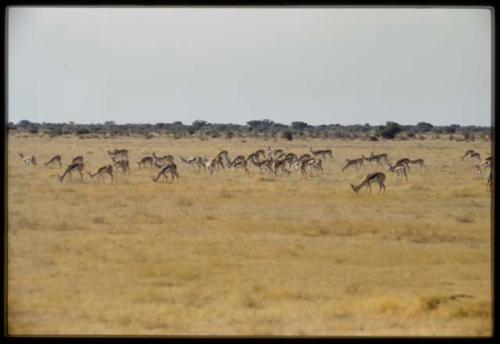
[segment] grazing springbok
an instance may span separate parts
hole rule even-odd
[[[93,173],[88,172],[88,174],[92,179],[96,176],[98,176],[98,181],[99,181],[107,174],[110,176],[111,180],[112,183],[113,181],[113,168],[112,166],[108,164],[98,169],[96,173],[92,174]]]
[[[479,160],[480,162],[481,160],[480,153],[476,152],[474,152],[470,154],[469,157],[471,159],[475,158]]]
[[[408,180],[407,173],[407,169],[405,164],[393,165],[389,164],[388,167],[389,171],[396,174],[398,178],[399,179],[403,177],[404,176],[406,180]]]
[[[408,171],[409,169],[410,171],[409,163],[410,165],[410,159],[408,158],[402,158],[398,160],[397,160],[394,165],[395,166],[401,165],[404,164]]]
[[[364,167],[364,158],[359,158],[357,159],[347,159],[345,160],[346,162],[345,166],[343,167],[341,172],[343,173],[347,168],[351,167],[355,167],[357,172],[360,168]]]
[[[76,157],[72,159],[71,164],[74,163],[78,163],[76,162],[83,163],[84,163],[84,159],[83,156],[76,156]]]
[[[69,174],[72,179],[72,175],[74,172],[78,172],[80,174],[81,178],[82,181],[83,179],[83,175],[82,171],[84,168],[84,164],[81,162],[76,162],[69,165],[68,165],[62,176],[57,176],[60,182],[62,183],[65,177],[65,176]]]
[[[138,162],[137,163],[139,167],[145,167],[147,163],[148,165],[149,163],[150,167],[153,167],[154,161],[153,157],[149,156],[145,156],[147,157],[144,157]]]
[[[35,166],[37,166],[37,164],[35,156],[24,156],[24,154],[22,153],[18,153],[18,154],[21,159],[25,164],[26,166],[30,165]]]
[[[374,182],[378,183],[379,187],[379,194],[382,189],[383,189],[385,194],[385,187],[384,182],[386,177],[384,173],[382,172],[374,172],[376,173],[371,173],[367,175],[366,176],[360,183],[360,184],[356,186],[352,184],[350,184],[353,190],[357,193],[364,186],[368,186],[366,187],[370,190],[370,194],[372,192],[371,187],[371,183],[375,183]]]
[[[217,164],[223,168],[225,170],[224,159],[228,168],[231,164],[231,161],[228,155],[228,151],[227,150],[223,150],[217,154],[216,159],[218,160]]]
[[[258,162],[259,160],[259,158],[260,154],[258,154],[254,152],[254,153],[249,154],[246,158],[245,160],[248,162],[252,162],[250,161],[254,160]]]
[[[160,177],[162,176],[164,177],[166,182],[168,182],[168,179],[167,174],[171,174],[170,175],[172,179],[171,181],[172,183],[175,178],[179,179],[179,175],[177,171],[177,165],[174,163],[170,163],[162,168],[156,178],[152,177],[153,182],[157,182]]]
[[[256,161],[253,159],[249,160],[257,167],[258,167],[261,172],[263,171],[263,169],[267,168],[272,171],[272,168],[269,166],[272,164],[273,160],[270,158],[269,158],[262,161]]]
[[[61,168],[62,166],[61,157],[60,155],[56,155],[54,156],[48,161],[43,165],[47,166],[53,164],[56,162],[58,162]]]
[[[467,150],[463,156],[461,158],[462,162],[466,157],[470,157],[471,153],[472,154],[476,152],[473,150]]]
[[[266,155],[264,149],[260,149],[256,151],[255,154],[259,156],[260,154],[264,160],[266,157]]]
[[[180,156],[180,158],[182,162],[192,166],[197,166],[198,168],[198,172],[200,172],[202,168],[205,169],[205,167],[204,162],[203,162],[201,157],[195,157],[185,158],[182,156]]]

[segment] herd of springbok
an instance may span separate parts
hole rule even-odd
[[[323,165],[328,160],[333,161],[333,154],[331,149],[319,150],[314,150],[310,147],[310,152],[301,155],[279,149],[268,147],[267,150],[260,149],[246,156],[240,155],[231,160],[227,150],[222,150],[213,159],[199,156],[189,157],[180,156],[181,162],[200,171],[204,171],[211,176],[218,171],[229,169],[241,169],[250,174],[249,166],[253,166],[262,171],[267,171],[277,176],[288,176],[292,173],[300,173],[301,177],[305,178],[323,173]],[[417,159],[401,158],[391,163],[386,153],[378,154],[371,153],[368,157],[363,155],[359,158],[345,160],[345,165],[341,168],[342,173],[354,169],[358,172],[365,167],[365,162],[382,167],[396,175],[398,180],[404,177],[408,181],[408,173],[411,164],[421,168],[426,166],[423,159]],[[143,157],[137,164],[138,168],[155,167],[159,169],[159,173],[151,179],[156,182],[163,176],[168,183],[168,175],[172,180],[180,178],[174,156],[170,155],[158,156],[153,151],[152,155]],[[103,166],[94,173],[86,172],[91,179],[97,176],[99,182],[108,175],[111,182],[118,171],[124,174],[130,173],[130,168],[127,149],[116,149],[107,153],[112,163]],[[468,149],[461,158],[461,161],[478,159],[479,163],[475,165],[481,176],[489,168],[486,185],[492,188],[492,175],[491,171],[492,157],[488,156],[482,162],[480,153]],[[376,182],[379,186],[379,192],[385,191],[385,173],[380,171],[367,174],[358,185],[349,184],[356,193],[364,187],[371,192],[371,184]],[[65,169],[62,175],[57,175],[58,179],[62,183],[67,175],[72,177],[73,173],[78,173],[83,181],[85,164],[83,156],[75,156]],[[21,160],[28,166],[37,166],[36,158],[19,153]],[[55,155],[43,165],[48,166],[57,164],[62,167],[61,155]]]

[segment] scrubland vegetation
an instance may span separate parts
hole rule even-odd
[[[491,192],[471,161],[459,160],[467,149],[473,149],[485,156],[491,153],[489,141],[460,142],[443,140],[380,141],[304,139],[270,140],[247,138],[213,139],[153,137],[149,139],[130,137],[101,138],[82,140],[76,137],[10,136],[8,142],[7,216],[8,264],[8,331],[14,335],[200,335],[441,336],[486,336],[492,333],[492,283]],[[334,161],[325,161],[323,174],[303,180],[299,174],[281,177],[252,168],[249,175],[240,170],[217,171],[212,177],[180,162],[179,156],[213,156],[225,148],[232,157],[269,146],[297,153],[307,153],[310,149],[333,149]],[[107,150],[126,147],[130,152],[131,174],[117,177],[113,183],[74,179],[60,184],[56,177],[73,156],[84,155],[86,168],[93,172],[110,161]],[[411,168],[408,181],[399,180],[388,171],[368,164],[361,172],[340,173],[344,160],[371,153],[387,153],[392,162],[402,157],[423,158],[428,168]],[[139,169],[136,162],[152,152],[175,155],[181,180],[171,183],[151,182],[158,171],[155,167]],[[358,183],[367,172],[382,169],[387,176],[385,194],[354,192],[348,184]],[[37,156],[38,167],[25,166],[17,155],[19,151]],[[56,154],[62,154],[64,167],[43,167],[43,163]]]

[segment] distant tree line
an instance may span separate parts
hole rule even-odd
[[[415,125],[404,125],[394,122],[388,122],[384,125],[357,124],[349,125],[332,124],[316,125],[310,125],[305,122],[295,121],[288,125],[275,122],[267,119],[247,121],[246,125],[209,123],[203,120],[197,120],[188,125],[178,121],[171,123],[141,124],[117,124],[113,121],[107,121],[101,124],[77,124],[73,122],[63,123],[38,123],[22,120],[16,124],[8,122],[8,131],[26,134],[46,135],[52,137],[67,135],[76,135],[82,138],[89,138],[123,136],[139,136],[149,138],[160,136],[165,136],[177,139],[189,137],[197,137],[201,139],[216,138],[223,138],[227,139],[252,137],[256,138],[293,140],[297,138],[348,139],[360,139],[376,141],[380,139],[396,139],[400,140],[423,139],[430,134],[439,137],[445,135],[452,140],[473,140],[480,138],[487,140],[491,139],[492,132],[491,127],[450,125],[444,126],[435,126],[426,122],[420,122]]]

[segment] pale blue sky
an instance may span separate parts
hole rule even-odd
[[[296,120],[312,124],[382,124],[389,120],[411,125],[423,120],[438,125],[491,125],[491,13],[489,9],[333,8],[88,8],[10,7],[8,11],[8,121],[14,121],[98,123],[111,120],[121,123],[191,122],[199,118],[214,123],[244,123],[253,119],[267,119],[286,124]]]

